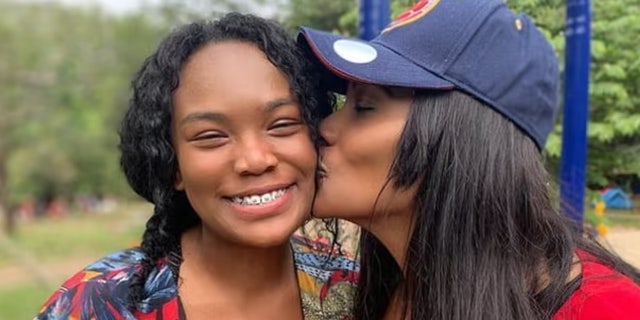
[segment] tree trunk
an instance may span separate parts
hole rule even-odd
[[[7,236],[10,236],[14,234],[16,225],[15,216],[9,205],[8,192],[8,185],[7,164],[6,153],[0,151],[0,213],[2,213],[4,217],[4,231]]]

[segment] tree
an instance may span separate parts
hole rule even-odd
[[[149,5],[144,11],[157,18],[162,25],[176,25],[202,19],[214,19],[226,13],[231,11],[256,14],[266,18],[278,18],[279,14],[279,10],[286,9],[286,0],[190,0],[186,1],[180,0],[162,0],[156,5]]]
[[[0,131],[4,133],[0,138],[0,207],[5,214],[5,231],[11,233],[15,223],[10,206],[28,197],[41,198],[50,194],[70,197],[80,192],[97,193],[127,194],[124,180],[118,167],[117,132],[120,118],[128,101],[130,79],[136,69],[168,27],[159,25],[148,17],[138,14],[117,17],[107,15],[96,8],[82,9],[49,4],[29,4],[1,3],[0,8],[0,35],[4,41],[0,53],[0,86],[4,87],[0,99]],[[25,21],[32,22],[26,28]]]
[[[619,0],[608,2],[594,1],[594,19],[592,29],[592,59],[590,89],[589,156],[588,167],[590,182],[594,184],[606,185],[612,182],[617,174],[626,173],[640,174],[640,27],[640,3],[633,0]]]
[[[592,46],[589,95],[590,113],[588,135],[587,184],[596,187],[600,187],[615,183],[617,174],[640,174],[640,98],[638,94],[640,75],[640,47],[638,36],[640,29],[640,3],[633,0],[616,0],[607,2],[599,1],[592,1],[593,12],[592,21]],[[564,39],[563,28],[565,17],[564,1],[556,0],[522,0],[512,2],[514,7],[531,14],[538,25],[540,25],[556,50],[561,66],[564,65]],[[562,110],[560,110],[558,124],[547,145],[549,165],[555,173],[560,161],[561,141],[561,126]]]
[[[345,35],[356,35],[357,10],[358,0],[332,1],[296,0],[289,0],[288,6],[282,19],[285,26],[292,31],[297,31],[299,27],[306,26],[318,29],[339,33]]]

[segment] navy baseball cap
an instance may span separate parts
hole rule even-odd
[[[346,80],[379,85],[438,90],[460,90],[484,102],[514,123],[534,140],[539,148],[543,149],[548,135],[552,129],[558,104],[559,80],[558,62],[551,46],[528,16],[512,12],[502,0],[422,0],[397,18],[372,41],[364,41],[303,27],[298,36],[299,44],[308,45],[317,58],[334,76],[336,91],[344,93]]]

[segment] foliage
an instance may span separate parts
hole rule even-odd
[[[609,2],[592,1],[592,30],[590,82],[590,117],[588,131],[588,143],[587,184],[593,186],[606,186],[613,183],[613,177],[618,174],[629,173],[640,174],[640,100],[638,96],[640,73],[639,33],[640,29],[640,5],[635,0],[618,0]],[[564,63],[564,40],[563,27],[565,11],[564,1],[558,0],[521,0],[510,2],[512,7],[531,14],[538,25],[544,30],[557,52],[562,67]],[[559,122],[546,147],[552,168],[556,169],[560,160],[561,142],[561,127]],[[560,121],[564,111],[560,109],[559,117]]]
[[[26,4],[2,3],[0,10],[0,35],[4,43],[0,56],[0,84],[4,90],[0,97],[0,112],[4,115],[0,121],[0,166],[8,172],[7,179],[0,179],[0,186],[8,184],[9,198],[14,204],[28,197],[40,198],[50,195],[70,196],[79,192],[98,194],[129,194],[119,170],[117,151],[117,133],[119,120],[128,100],[130,78],[136,68],[166,28],[159,28],[142,15],[115,17],[106,15],[95,8],[85,9],[71,8],[50,4]]]
[[[293,31],[297,31],[300,26],[306,26],[322,30],[339,33],[345,35],[354,35],[356,31],[358,0],[331,1],[301,0],[289,0],[287,12],[283,21],[284,25]]]
[[[640,6],[636,0],[618,0],[609,2],[593,1],[594,13],[590,91],[590,102],[591,114],[589,128],[589,161],[588,166],[592,181],[606,186],[612,176],[622,173],[631,173],[640,174]]]
[[[279,10],[286,9],[286,0],[191,0],[187,1],[179,0],[160,0],[157,5],[148,5],[144,10],[151,16],[155,17],[160,25],[170,26],[174,26],[196,20],[207,19],[214,19],[226,13],[231,11],[256,14],[263,17],[277,19],[279,15]]]

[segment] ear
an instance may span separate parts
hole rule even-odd
[[[180,191],[184,191],[184,183],[179,170],[176,174],[175,182],[174,183],[174,189]]]

